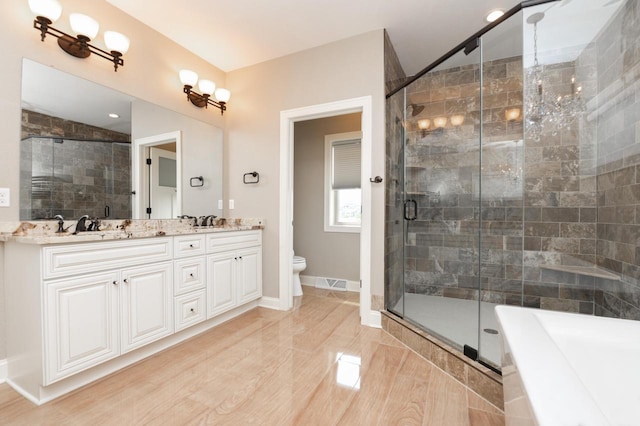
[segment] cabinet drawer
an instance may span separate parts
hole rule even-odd
[[[205,235],[187,235],[185,236],[180,236],[174,237],[174,258],[181,258],[200,255],[205,255]]]
[[[206,285],[206,279],[205,275],[206,265],[206,261],[204,257],[198,257],[196,258],[192,258],[180,260],[176,260],[174,263],[174,295],[177,296],[198,289],[204,289]]]
[[[72,275],[90,273],[102,270],[114,269],[163,261],[172,259],[173,238],[167,237],[135,240],[137,239],[108,242],[89,243],[58,246],[51,246],[43,248],[44,279],[55,278]]]
[[[261,231],[238,231],[234,232],[222,232],[207,235],[207,253],[215,253],[247,247],[261,245],[262,241],[262,235]]]
[[[206,292],[204,289],[195,291],[179,296],[175,297],[175,332],[179,331],[203,321],[206,319],[206,310],[205,306],[206,298]]]

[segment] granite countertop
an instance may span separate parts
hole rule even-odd
[[[194,227],[191,220],[185,219],[131,220],[103,220],[99,231],[86,231],[74,235],[72,231],[76,226],[76,221],[65,221],[64,227],[68,230],[63,233],[57,233],[58,225],[57,221],[39,221],[7,222],[0,224],[0,242],[14,242],[30,244],[58,244],[128,239],[224,232],[264,229],[264,220],[256,218],[216,218],[213,226],[201,227]]]

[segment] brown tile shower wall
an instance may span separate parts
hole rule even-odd
[[[386,30],[384,32],[384,56],[385,78],[385,93],[389,93],[393,90],[401,85],[406,79],[406,75],[402,67]]]
[[[81,123],[23,109],[22,112],[21,135],[22,139],[32,136],[47,136],[94,140],[106,140],[130,143],[130,135]]]
[[[105,217],[105,205],[110,206],[110,218],[127,218],[131,216],[130,195],[130,150],[129,135],[24,110],[22,128],[23,135],[40,136],[54,136],[50,138],[26,138],[21,143],[21,187],[20,196],[21,218],[47,218],[60,213],[65,217],[76,218],[88,213],[91,217]],[[124,143],[96,142],[91,139],[122,141]],[[84,139],[89,140],[72,140],[63,138]]]
[[[598,265],[621,275],[621,280],[600,280],[596,282],[595,313],[599,315],[640,320],[640,90],[640,7],[637,1],[627,1],[612,22],[597,38],[595,45],[598,99],[587,107],[593,121],[597,122],[597,233],[596,260]]]
[[[478,65],[468,65],[431,73],[411,86],[407,102],[425,106],[421,113],[411,118],[412,126],[407,136],[407,195],[414,198],[419,206],[417,220],[409,222],[407,256],[405,260],[405,279],[407,292],[470,299],[478,299],[478,274],[482,285],[481,299],[501,303],[520,303],[522,263],[522,174],[515,169],[523,167],[522,132],[522,121],[506,121],[505,110],[512,108],[522,108],[522,63],[520,58],[508,58],[483,64],[483,161],[482,180],[493,181],[492,190],[483,194],[482,210],[479,206],[479,177],[480,92],[479,88],[480,72]],[[463,113],[465,122],[458,128],[448,128],[443,132],[423,132],[417,128],[418,120]],[[482,250],[478,251],[478,230],[480,218],[483,231]],[[478,271],[478,256],[483,261]]]
[[[579,117],[571,124],[571,128],[556,132],[546,127],[537,140],[527,130],[525,143],[524,252],[522,276],[523,280],[523,305],[528,307],[594,314],[595,277],[570,272],[546,269],[545,265],[559,265],[593,267],[595,263],[596,231],[596,125]],[[583,99],[588,102],[596,96],[593,48],[589,45],[576,61],[547,65],[545,69],[545,90],[560,96],[571,94],[571,78],[575,77],[577,84],[581,86]],[[536,82],[528,80],[525,72],[525,87],[536,87]]]
[[[594,313],[594,277],[547,269],[540,265],[595,265],[596,239],[595,125],[576,123],[573,129],[556,134],[547,131],[537,140],[528,137],[523,141],[522,121],[507,122],[504,111],[513,107],[522,108],[522,62],[519,57],[484,63],[482,171],[478,173],[479,155],[477,148],[480,129],[479,66],[473,65],[431,73],[412,88],[408,103],[422,103],[426,110],[413,121],[440,115],[465,114],[465,123],[458,129],[448,129],[442,134],[423,134],[417,129],[410,133],[407,159],[408,191],[420,205],[418,220],[409,224],[405,279],[408,292],[487,301],[574,312]],[[594,96],[593,57],[585,54],[583,61],[557,64],[547,68],[548,89],[561,95],[570,92],[572,75],[576,77],[585,88],[585,97]],[[482,230],[482,247],[479,252],[478,226]],[[479,205],[480,173],[482,180],[482,201]],[[482,290],[478,296],[478,279]]]

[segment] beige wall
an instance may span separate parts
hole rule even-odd
[[[227,197],[236,200],[233,216],[244,217],[262,216],[267,221],[263,237],[263,294],[269,297],[279,297],[279,202],[280,154],[279,149],[280,127],[280,111],[369,95],[373,98],[373,175],[384,175],[384,111],[383,30],[378,30],[228,73],[227,79],[232,95],[233,110],[229,113],[227,121],[226,170]],[[382,185],[373,185],[372,190],[373,207],[372,222],[374,231],[370,248],[372,257],[372,294],[383,295],[383,273],[384,193]],[[259,185],[242,185],[242,173],[257,170],[262,177]]]
[[[306,257],[307,268],[302,274],[311,276],[346,279],[357,282],[360,278],[360,233],[324,232],[324,207],[325,135],[357,131],[361,131],[361,113],[356,113],[295,123],[294,128],[294,248],[296,255]]]
[[[178,77],[178,71],[183,68],[189,68],[213,80],[220,86],[226,86],[225,73],[189,52],[158,33],[103,1],[63,0],[63,15],[54,26],[64,31],[70,31],[68,24],[68,14],[74,12],[85,13],[97,19],[102,27],[125,33],[131,39],[131,48],[124,57],[125,65],[115,73],[110,63],[100,58],[77,59],[64,53],[58,46],[55,39],[49,36],[41,43],[38,31],[33,28],[33,18],[26,0],[13,2],[5,2],[0,19],[0,26],[3,36],[0,40],[0,50],[3,54],[0,84],[0,133],[2,137],[2,154],[0,158],[0,187],[9,187],[11,191],[11,208],[0,208],[0,221],[18,221],[20,115],[21,111],[21,70],[23,57],[93,81],[217,126],[223,128],[226,116],[221,117],[218,110],[201,110],[188,103]],[[0,277],[0,359],[5,358],[4,329],[4,290]],[[96,45],[102,45],[102,40],[96,40]]]

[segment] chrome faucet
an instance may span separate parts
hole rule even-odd
[[[79,218],[76,224],[76,228],[74,232],[73,233],[74,235],[80,233],[78,232],[83,232],[87,230],[86,225],[86,221],[89,217],[89,215],[83,215],[83,216]]]

